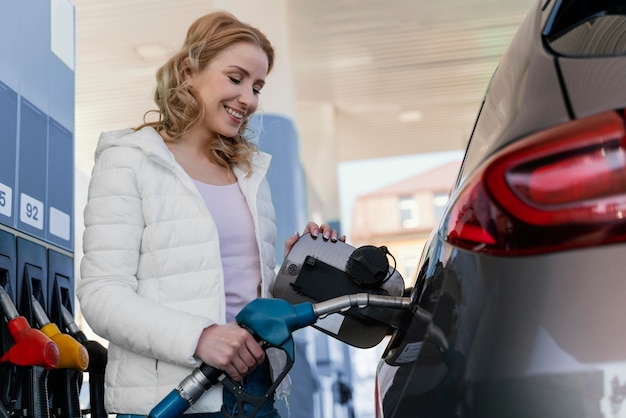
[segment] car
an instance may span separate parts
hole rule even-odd
[[[410,298],[415,315],[395,325],[376,371],[376,413],[378,418],[451,417],[468,418],[617,417],[626,415],[626,0],[541,0],[529,11],[499,63],[489,83],[468,142],[461,167],[447,205],[422,252],[415,276],[407,283],[406,296]]]

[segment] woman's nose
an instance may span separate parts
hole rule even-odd
[[[247,110],[254,110],[255,105],[258,99],[253,90],[249,88],[245,88],[240,92],[239,97],[239,102],[247,108]]]

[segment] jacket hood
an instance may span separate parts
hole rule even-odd
[[[103,132],[100,136],[95,153],[95,160],[97,160],[104,150],[114,147],[129,147],[139,149],[146,155],[159,160],[167,166],[172,166],[176,163],[174,157],[165,144],[161,136],[151,127],[145,127],[138,131],[131,129],[126,129]]]
[[[146,155],[155,160],[168,167],[173,167],[177,164],[174,156],[169,150],[162,138],[153,127],[145,127],[138,131],[129,128],[125,129],[109,131],[101,133],[95,152],[95,161],[99,158],[103,151],[109,148],[116,147],[129,147],[139,149]],[[253,167],[258,170],[261,169],[264,176],[271,160],[271,156],[258,150],[253,157],[252,161]],[[244,176],[243,171],[239,169],[235,169],[236,174]]]

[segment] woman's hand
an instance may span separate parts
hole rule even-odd
[[[235,323],[231,323],[224,325],[213,325],[204,329],[201,335],[196,349],[195,356],[207,364],[228,373],[234,381],[241,381],[243,377],[250,372],[259,364],[265,360],[265,352],[249,332]]]
[[[345,235],[338,237],[338,232],[332,229],[329,225],[325,224],[319,226],[314,222],[310,221],[312,222],[308,222],[302,234],[303,235],[307,233],[310,233],[312,237],[316,238],[321,235],[323,240],[330,240],[333,242],[340,241],[345,242],[346,238]],[[295,234],[286,240],[284,250],[284,256],[286,257],[289,252],[298,240],[300,237],[302,235],[296,232]]]

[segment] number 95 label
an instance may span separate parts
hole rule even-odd
[[[11,218],[12,208],[12,189],[4,184],[0,182],[0,214],[4,215]]]
[[[20,200],[20,221],[41,230],[43,229],[43,218],[44,216],[43,203],[26,194],[21,193]]]

